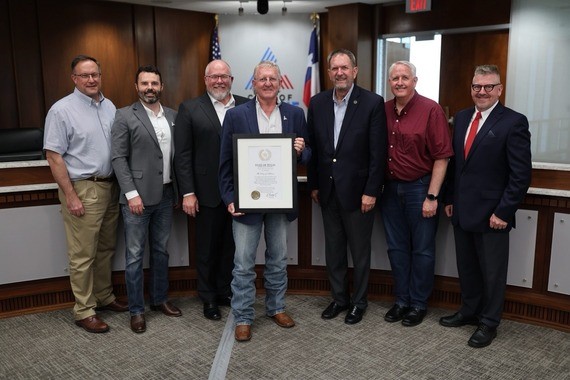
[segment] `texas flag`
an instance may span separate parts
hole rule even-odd
[[[308,57],[308,65],[306,73],[303,96],[303,101],[308,108],[309,104],[310,98],[320,92],[319,67],[318,44],[318,38],[316,25],[311,34],[309,50]]]

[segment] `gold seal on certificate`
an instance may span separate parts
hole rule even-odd
[[[293,143],[296,134],[257,134],[234,134],[232,138],[234,146],[234,174],[236,198],[235,203],[236,210],[245,213],[292,212],[297,209],[297,187],[296,168],[297,158]]]
[[[272,154],[270,150],[268,149],[261,149],[258,154],[260,159],[263,161],[267,161],[271,159]]]

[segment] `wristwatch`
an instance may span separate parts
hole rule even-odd
[[[432,201],[436,201],[438,198],[438,196],[433,194],[428,193],[426,197],[428,200]]]

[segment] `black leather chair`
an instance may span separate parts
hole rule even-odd
[[[40,160],[44,158],[43,151],[43,129],[39,128],[17,128],[1,129],[0,127],[0,162],[19,161],[36,160]]]

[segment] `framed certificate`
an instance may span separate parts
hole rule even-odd
[[[233,134],[234,165],[234,189],[236,198],[235,205],[236,211],[246,213],[254,212],[261,213],[289,213],[297,210],[297,179],[296,153],[293,144],[296,134]]]

